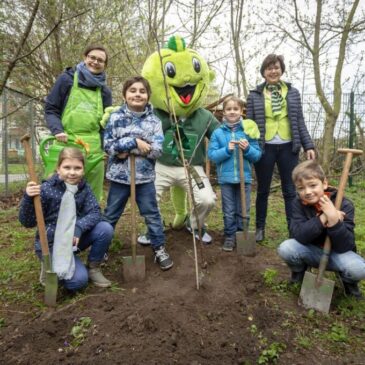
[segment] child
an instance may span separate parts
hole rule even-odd
[[[308,160],[298,165],[293,171],[292,176],[298,195],[293,202],[293,216],[290,226],[291,238],[281,243],[278,249],[278,254],[287,264],[292,271],[290,283],[302,283],[307,266],[318,267],[322,254],[322,249],[326,236],[330,236],[332,248],[328,263],[327,270],[339,272],[347,295],[360,299],[362,295],[358,287],[358,282],[365,278],[365,260],[360,256],[356,254],[356,247],[354,237],[354,208],[352,202],[344,198],[340,210],[336,209],[334,205],[337,191],[329,186],[322,168],[316,161]]]
[[[31,181],[27,184],[26,191],[20,205],[19,220],[26,227],[35,227],[37,223],[33,201],[34,196],[40,195],[47,233],[47,237],[52,257],[52,263],[53,271],[57,273],[59,279],[67,290],[76,291],[86,287],[89,279],[98,287],[111,287],[111,282],[104,277],[100,269],[100,265],[112,239],[113,230],[110,224],[102,220],[100,209],[95,197],[92,192],[90,186],[83,180],[84,172],[84,156],[79,149],[66,147],[60,153],[57,165],[57,172],[40,186]],[[91,247],[88,257],[88,271],[76,253],[78,251],[82,251]],[[42,259],[41,249],[38,232],[36,233],[35,248],[37,256]],[[40,280],[41,284],[45,285],[45,273],[42,266]]]
[[[213,132],[209,146],[208,153],[208,158],[217,164],[218,181],[220,185],[222,198],[222,205],[224,224],[224,238],[223,251],[232,251],[235,246],[235,232],[243,230],[243,215],[241,209],[239,153],[243,153],[245,162],[244,165],[246,204],[247,209],[246,216],[249,217],[250,207],[250,198],[252,177],[251,176],[251,163],[258,161],[261,156],[261,150],[257,140],[259,136],[258,128],[254,122],[250,120],[243,120],[242,115],[244,107],[243,100],[233,96],[226,99],[223,104],[223,124]]]
[[[161,122],[153,113],[151,106],[148,102],[151,94],[150,86],[147,80],[139,76],[128,78],[124,83],[122,92],[125,103],[119,110],[111,114],[105,131],[104,140],[105,151],[109,154],[108,170],[106,175],[110,182],[110,187],[107,204],[104,214],[105,218],[114,227],[122,214],[130,194],[130,163],[129,154],[135,154],[136,188],[136,200],[140,213],[145,219],[155,259],[162,270],[169,270],[174,264],[165,248],[165,239],[162,221],[157,203],[154,183],[155,177],[155,162],[162,152],[163,134]]]

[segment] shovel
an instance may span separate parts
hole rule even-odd
[[[41,203],[40,196],[38,195],[33,198],[34,204],[38,230],[40,239],[44,269],[46,273],[45,282],[45,292],[44,301],[46,305],[51,306],[55,306],[57,298],[58,282],[57,274],[51,271],[52,269],[52,261],[49,249],[43,213]],[[26,135],[21,138],[21,141],[24,147],[26,161],[27,163],[30,180],[38,184],[33,161],[32,156],[32,152],[29,144],[30,136]]]
[[[301,288],[299,300],[299,304],[301,304],[306,308],[312,308],[324,313],[328,313],[330,306],[334,288],[334,281],[324,278],[324,273],[326,269],[331,251],[331,242],[329,236],[327,236],[324,244],[322,257],[321,258],[317,276],[307,271],[306,271]],[[338,152],[346,155],[346,157],[336,197],[335,204],[336,209],[339,210],[341,206],[352,160],[354,155],[360,155],[364,152],[360,150],[352,149],[338,149]]]
[[[127,256],[123,257],[123,277],[125,282],[134,281],[140,281],[145,279],[145,257],[141,255],[136,255],[137,247],[137,238],[136,215],[136,201],[135,178],[135,156],[132,154],[130,154],[130,167],[131,183],[130,187],[131,219],[131,225],[132,229],[131,236],[131,240],[132,256]]]
[[[256,245],[255,232],[249,232],[249,217],[247,217],[246,202],[245,186],[244,167],[244,159],[242,151],[239,148],[239,157],[240,179],[241,206],[243,221],[243,231],[236,232],[236,242],[237,252],[239,255],[250,256],[255,256],[255,251]]]

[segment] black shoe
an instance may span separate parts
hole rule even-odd
[[[233,236],[226,236],[224,242],[222,249],[224,251],[228,252],[232,252],[235,246],[235,237]]]
[[[350,283],[346,282],[343,281],[343,283],[345,291],[346,296],[353,297],[358,300],[363,300],[365,299],[360,290],[358,286],[358,282],[354,282]]]
[[[256,242],[262,242],[264,240],[265,236],[265,230],[262,228],[257,228],[256,231]]]
[[[166,246],[161,246],[155,250],[154,248],[155,262],[157,262],[158,263],[161,269],[162,270],[166,270],[170,269],[173,265],[173,262],[166,250],[165,247]]]
[[[304,271],[296,272],[292,271],[291,273],[291,277],[289,283],[294,285],[295,284],[301,284],[303,281],[306,270],[302,270]]]

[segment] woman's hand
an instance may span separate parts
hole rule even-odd
[[[31,181],[27,183],[26,190],[26,194],[31,197],[33,197],[39,195],[40,195],[40,185],[37,185],[35,182]]]
[[[314,149],[311,149],[306,151],[306,156],[307,160],[314,160],[316,156],[315,157],[315,153]]]
[[[78,246],[80,238],[75,236],[73,238],[73,251],[77,251],[78,250]]]
[[[63,133],[59,133],[55,135],[55,138],[58,140],[56,141],[67,143],[68,138],[67,134],[62,132]]]
[[[151,145],[148,143],[138,138],[136,138],[136,139],[137,146],[142,155],[143,154],[146,155],[151,151]]]

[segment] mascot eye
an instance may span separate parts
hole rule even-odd
[[[193,57],[192,61],[193,63],[193,67],[194,69],[198,74],[201,70],[201,66],[200,61],[196,58]]]
[[[165,65],[165,71],[167,75],[171,78],[174,78],[176,74],[176,72],[174,64],[170,62],[167,62]]]

